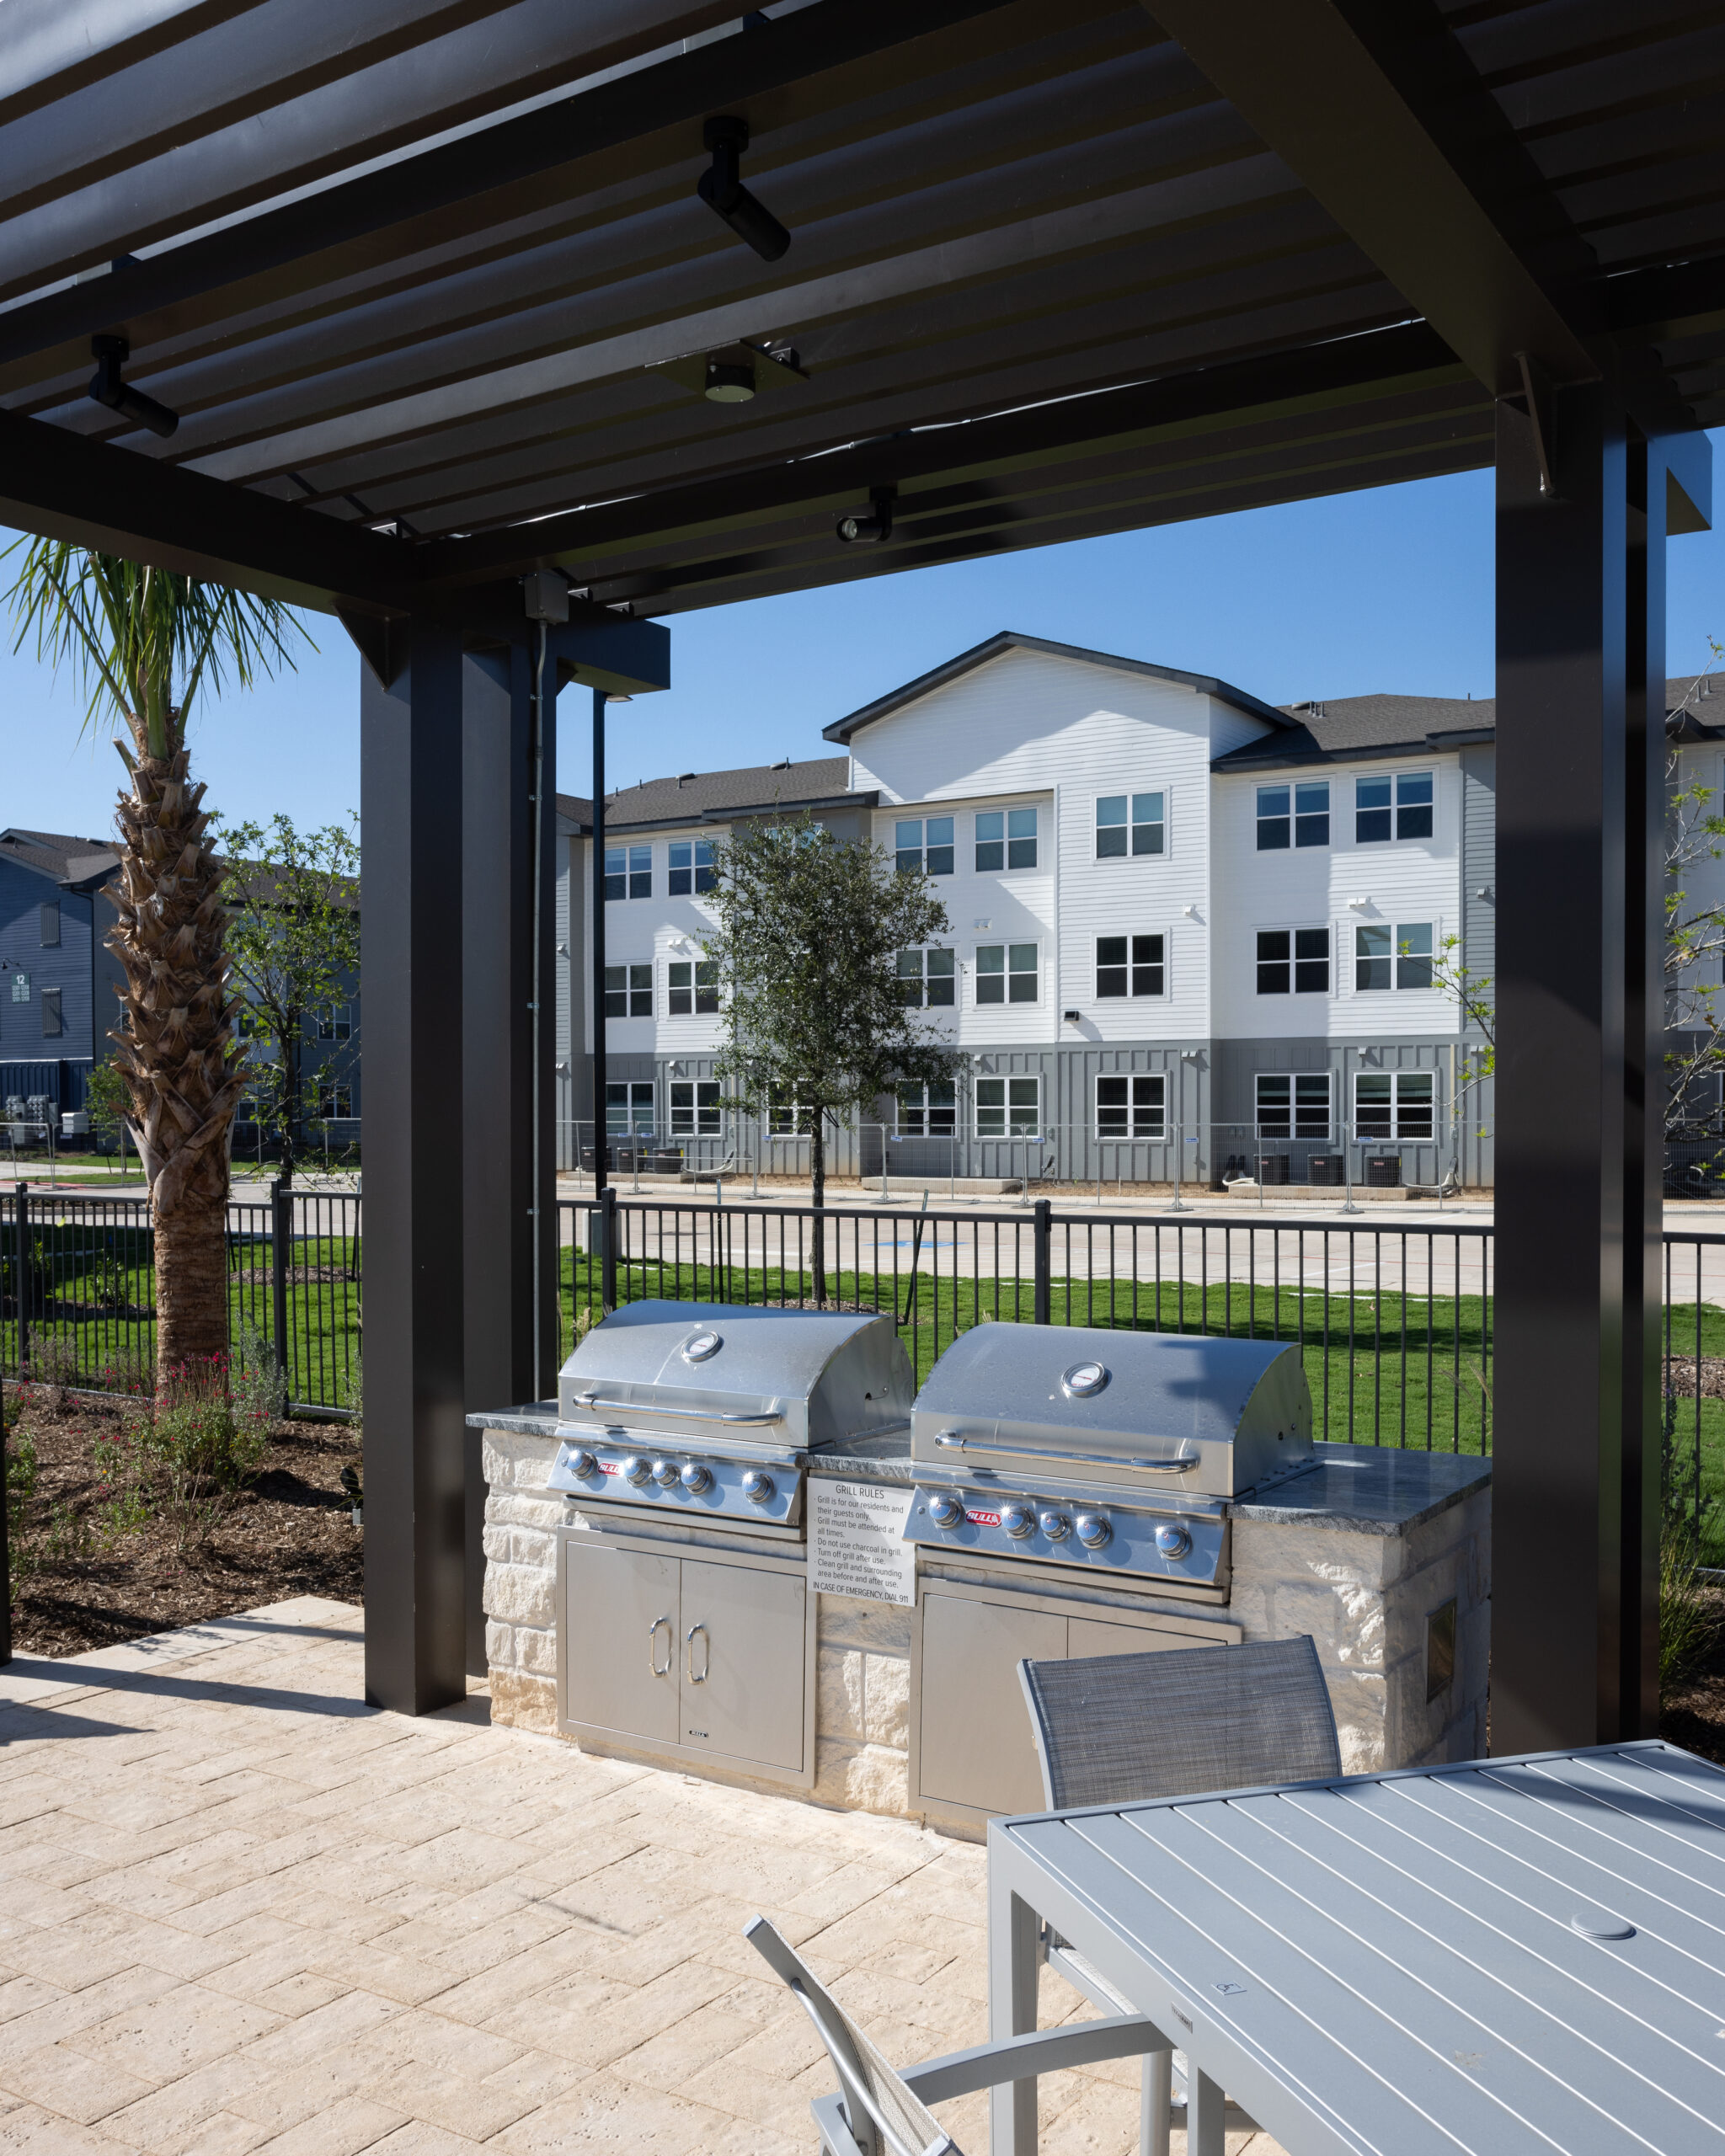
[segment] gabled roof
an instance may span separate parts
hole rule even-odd
[[[1019,649],[1075,660],[1114,671],[1124,671],[1184,686],[1210,696],[1279,730],[1294,724],[1286,714],[1219,679],[1079,647],[1005,631],[823,729],[825,739],[849,743],[857,732],[1012,650]]]
[[[1423,753],[1493,739],[1495,733],[1495,698],[1462,699],[1379,693],[1286,707],[1285,714],[1294,730],[1278,738],[1245,744],[1213,761],[1212,769],[1218,771]],[[1666,684],[1668,723],[1682,738],[1704,739],[1725,733],[1725,675],[1673,677]]]
[[[0,856],[62,885],[82,883],[111,873],[118,865],[118,854],[110,843],[97,839],[9,827],[0,833]]]
[[[874,793],[849,793],[850,759],[846,755],[655,779],[607,796],[604,805],[606,833],[688,826],[750,813],[873,805]],[[591,802],[575,804],[572,797],[559,797],[559,807],[569,814],[577,804],[585,811],[583,823],[590,829]]]

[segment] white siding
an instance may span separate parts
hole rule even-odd
[[[1454,754],[1325,766],[1300,772],[1273,771],[1220,775],[1215,778],[1214,1030],[1226,1038],[1370,1038],[1454,1033],[1459,1022],[1455,999],[1439,991],[1357,991],[1354,986],[1354,928],[1359,925],[1432,923],[1435,947],[1459,926],[1461,793],[1459,760]],[[1435,776],[1433,837],[1361,845],[1355,841],[1354,780],[1429,770]],[[1331,846],[1260,852],[1257,849],[1257,787],[1292,782],[1298,776],[1327,777],[1331,786]],[[1256,937],[1258,929],[1319,926],[1331,931],[1331,993],[1263,997],[1256,993]]]

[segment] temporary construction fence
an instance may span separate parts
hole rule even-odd
[[[1052,1207],[847,1204],[828,1209],[620,1196],[608,1189],[601,1203],[558,1200],[563,1352],[578,1326],[620,1303],[652,1296],[804,1306],[818,1302],[890,1313],[920,1380],[955,1336],[979,1323],[1024,1321],[1225,1334],[1292,1341],[1305,1357],[1321,1435],[1335,1441],[1471,1452],[1491,1449],[1494,1237],[1491,1225],[1460,1217],[1322,1219],[1108,1214]],[[145,1199],[81,1196],[20,1186],[0,1203],[0,1360],[7,1373],[105,1391],[136,1391],[147,1385],[155,1347],[153,1239]],[[286,1374],[291,1401],[302,1412],[340,1412],[355,1404],[361,1354],[362,1204],[358,1194],[277,1188],[267,1200],[230,1205],[227,1241],[230,1316]],[[1662,1385],[1666,1403],[1667,1494],[1717,1547],[1725,1476],[1725,1234],[1666,1233]]]

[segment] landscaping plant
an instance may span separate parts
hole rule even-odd
[[[107,940],[126,973],[114,1059],[128,1092],[126,1124],[149,1185],[154,1232],[158,1374],[225,1353],[229,1332],[225,1249],[229,1127],[243,1086],[229,990],[222,867],[210,843],[203,785],[192,780],[186,723],[205,684],[219,691],[228,675],[245,688],[291,659],[287,641],[300,625],[280,603],[54,540],[21,541],[23,563],[8,595],[22,643],[34,632],[39,657],[71,662],[91,691],[85,725],[106,712],[128,777],[117,807],[120,878],[109,889],[117,919]]]

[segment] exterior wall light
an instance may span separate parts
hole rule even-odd
[[[756,392],[754,368],[746,363],[711,357],[706,361],[704,395],[707,399],[718,404],[738,404],[752,401]]]
[[[839,516],[836,528],[838,539],[844,543],[880,543],[890,539],[893,529],[893,510],[896,489],[889,486],[870,488],[871,510],[868,514],[849,513]]]

